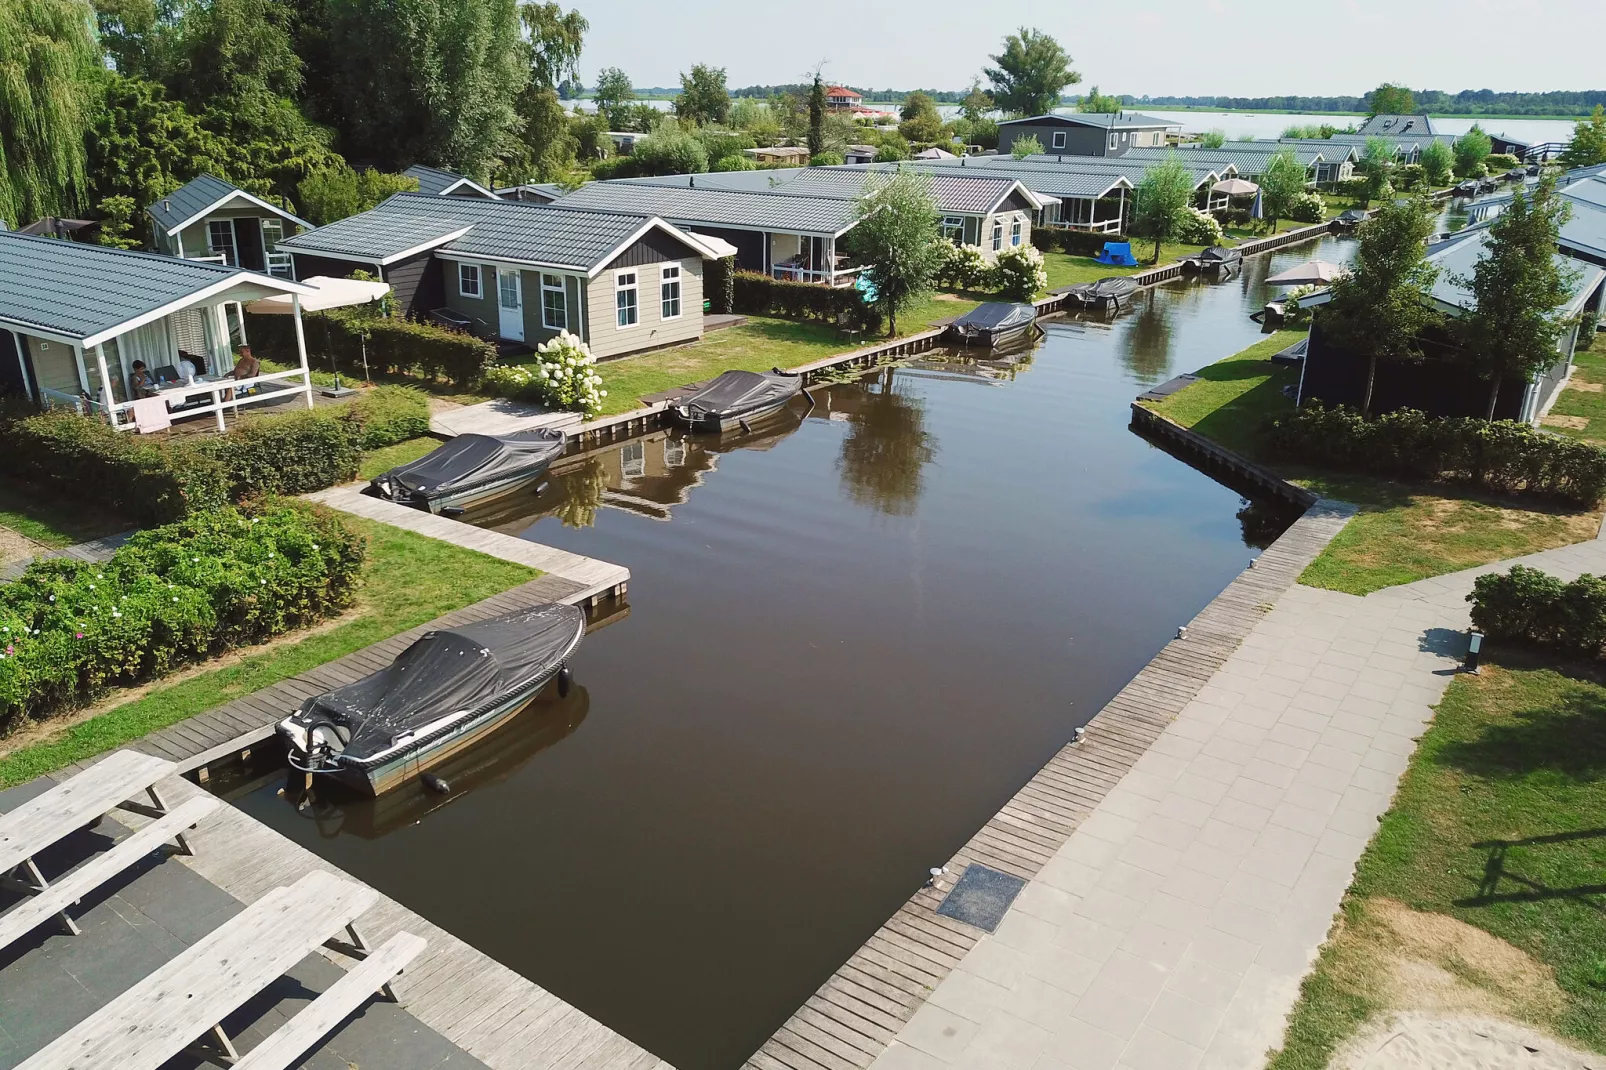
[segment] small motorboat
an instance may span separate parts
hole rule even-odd
[[[802,376],[782,372],[777,368],[768,373],[732,370],[723,373],[694,393],[671,401],[668,408],[672,418],[693,431],[721,432],[740,428],[747,431],[754,422],[783,410],[804,389]]]
[[[1357,227],[1369,218],[1369,214],[1366,210],[1350,208],[1340,213],[1333,221],[1333,227],[1342,230],[1350,230]]]
[[[1469,198],[1477,195],[1478,191],[1478,182],[1475,180],[1466,180],[1455,186],[1452,191],[1452,196],[1459,198]]]
[[[1527,169],[1520,166],[1507,171],[1504,176],[1505,180],[1509,182],[1518,182],[1522,181],[1527,177],[1528,173]]]
[[[451,758],[512,718],[557,677],[559,695],[567,694],[572,682],[566,662],[586,632],[586,614],[576,606],[549,603],[473,623],[426,633],[385,668],[351,684],[307,699],[297,712],[279,722],[276,730],[287,746],[289,764],[306,775],[328,775],[360,791],[377,796]]]
[[[1238,250],[1221,247],[1209,247],[1192,257],[1186,258],[1182,261],[1184,270],[1200,274],[1222,275],[1229,272],[1241,265],[1242,255]]]
[[[562,430],[545,428],[502,436],[466,434],[455,437],[422,458],[390,470],[370,481],[371,490],[385,499],[439,513],[464,510],[517,491],[538,480],[565,450],[566,436]]]
[[[1140,288],[1131,278],[1122,276],[1111,276],[1089,283],[1075,284],[1061,291],[1070,302],[1086,308],[1119,308],[1122,300],[1130,296]]]
[[[962,345],[995,348],[1035,336],[1039,329],[1036,324],[1037,310],[1031,303],[987,302],[952,322],[945,332],[950,339]]]

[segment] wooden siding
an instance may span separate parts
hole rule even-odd
[[[477,322],[472,331],[484,337],[496,337],[499,332],[499,311],[497,305],[495,267],[479,264],[481,283],[481,298],[463,297],[459,287],[459,261],[437,261],[442,278],[443,290],[443,302],[446,306],[471,317]]]
[[[32,397],[35,393],[31,378],[31,373],[25,371],[25,361],[18,337],[10,330],[0,329],[0,389],[14,391]]]
[[[212,255],[208,241],[208,225],[210,221],[226,219],[233,220],[272,218],[281,218],[277,214],[250,204],[226,205],[177,233],[178,245],[174,252],[182,257],[195,258]],[[287,238],[301,229],[288,220],[283,220],[284,234]],[[260,254],[261,245],[260,230],[258,230],[257,245]]]
[[[660,269],[651,265],[638,268],[639,323],[629,328],[619,328],[616,323],[615,270],[606,270],[591,280],[587,290],[587,325],[590,348],[595,356],[604,358],[698,338],[702,335],[703,315],[702,258],[696,257],[679,261],[682,273],[682,316],[667,322],[661,318],[660,293]]]
[[[1010,213],[1021,213],[1029,216],[1034,210],[1023,192],[1017,189],[1011,192],[997,210],[997,214]]]
[[[622,268],[683,260],[700,254],[665,232],[655,227],[629,246],[604,267],[604,272]]]
[[[759,272],[767,271],[764,252],[768,236],[764,233],[753,231],[711,227],[698,227],[695,232],[721,239],[737,248],[736,262],[739,269]]]
[[[39,386],[77,395],[83,387],[72,347],[59,342],[47,342],[24,334],[30,360]]]
[[[383,269],[383,278],[391,284],[396,305],[401,314],[409,317],[422,316],[446,303],[443,263],[435,258],[432,251],[425,251],[387,265]],[[451,288],[455,290],[455,276]]]
[[[559,334],[559,328],[550,328],[545,325],[542,306],[541,277],[543,273],[535,270],[527,270],[522,273],[525,333],[525,342],[533,347]],[[563,280],[566,312],[566,329],[574,334],[583,336],[578,304],[579,280],[574,276],[558,272],[547,272],[556,275]]]

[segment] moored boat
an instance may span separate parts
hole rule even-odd
[[[530,703],[556,677],[560,694],[568,692],[570,676],[565,663],[585,633],[585,612],[574,606],[550,603],[473,623],[426,633],[385,668],[351,684],[306,700],[297,712],[279,722],[277,732],[285,742],[292,767],[305,773],[331,776],[363,792],[379,795],[417,776],[478,742]]]
[[[1064,294],[1068,301],[1086,308],[1119,308],[1122,300],[1129,297],[1139,289],[1138,284],[1129,277],[1119,276],[1109,276],[1091,283],[1075,284],[1057,292]]]
[[[754,422],[783,410],[803,389],[802,376],[781,372],[778,368],[766,373],[733,370],[724,372],[696,392],[671,401],[668,408],[672,418],[693,431],[721,432],[741,428],[746,431]]]
[[[1221,247],[1209,247],[1194,256],[1182,259],[1183,270],[1203,274],[1224,274],[1238,267],[1242,259],[1242,254],[1236,249]]]
[[[945,332],[950,339],[962,345],[995,348],[1034,336],[1039,329],[1036,324],[1037,310],[1031,303],[987,302],[953,321]]]
[[[422,458],[390,470],[371,481],[370,488],[383,498],[434,512],[467,509],[517,491],[537,481],[565,450],[566,436],[561,430],[545,428],[502,436],[467,434],[455,437]]]

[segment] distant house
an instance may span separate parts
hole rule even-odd
[[[1446,334],[1421,340],[1427,358],[1417,363],[1378,365],[1371,408],[1376,414],[1410,407],[1438,416],[1482,416],[1486,413],[1490,381],[1475,376],[1460,359],[1454,340]],[[1298,389],[1299,404],[1314,399],[1327,404],[1359,408],[1365,396],[1367,360],[1334,344],[1324,332],[1319,304],[1329,295],[1323,292],[1301,303],[1318,306]],[[1430,251],[1427,258],[1440,269],[1429,299],[1433,306],[1452,319],[1464,316],[1472,306],[1472,295],[1457,279],[1470,276],[1489,236],[1486,226],[1470,227]],[[1577,341],[1577,325],[1562,334],[1555,363],[1530,381],[1509,379],[1501,383],[1495,417],[1538,424],[1566,380]],[[1587,309],[1601,310],[1606,268],[1566,261],[1575,278],[1573,293],[1559,311],[1570,318]]]
[[[152,222],[153,238],[157,251],[185,259],[204,259],[289,278],[290,259],[277,248],[282,239],[312,225],[289,212],[214,176],[202,175],[144,208]]]
[[[481,336],[534,345],[566,330],[580,337],[597,357],[610,357],[699,338],[703,332],[703,263],[719,251],[651,213],[578,211],[532,203],[407,193],[395,195],[372,210],[309,231],[285,242],[299,278],[347,275],[356,267],[376,271],[390,284],[400,309],[417,317],[446,308],[468,321]]]
[[[1351,144],[1330,145],[1326,140],[1290,140],[1286,142],[1269,141],[1233,142],[1214,149],[1198,145],[1179,146],[1178,151],[1186,161],[1201,161],[1222,169],[1231,165],[1235,177],[1257,182],[1270,158],[1280,151],[1289,150],[1306,169],[1308,181],[1319,183],[1328,183],[1350,177],[1357,153]],[[1144,148],[1131,150],[1123,159],[1156,162],[1164,159],[1170,149]]]
[[[956,154],[936,146],[932,146],[911,155],[911,159],[922,160],[947,159],[957,159]]]
[[[750,148],[742,150],[745,156],[760,163],[799,166],[806,164],[810,157],[809,148],[802,146],[775,146],[767,147]]]
[[[831,86],[825,90],[827,107],[836,110],[851,110],[861,105],[863,98],[862,94],[848,88],[840,86]]]
[[[535,183],[496,188],[498,198],[537,203],[550,203],[564,195],[565,191],[558,185],[551,183]]]
[[[495,200],[497,195],[489,189],[464,176],[448,171],[419,164],[415,164],[405,169],[402,173],[419,181],[419,192],[427,195],[481,197]]]
[[[1564,256],[1606,267],[1606,167],[1601,167],[1592,174],[1585,171],[1563,175],[1558,184],[1558,195],[1570,204],[1570,213],[1560,227],[1558,249]],[[1512,192],[1482,199],[1468,207],[1468,223],[1486,222],[1499,215],[1512,202]]]
[[[870,145],[856,144],[847,146],[844,152],[844,162],[849,165],[868,163],[875,161],[878,150],[876,146]]]
[[[1165,146],[1167,131],[1180,130],[1180,124],[1137,113],[1124,111],[1116,113],[1053,113],[999,123],[999,154],[1009,154],[1017,138],[1035,136],[1047,153],[1083,156],[1120,156],[1134,148]]]

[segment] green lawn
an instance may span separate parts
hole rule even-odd
[[[0,760],[0,787],[15,785],[71,763],[87,758],[362,648],[394,634],[527,581],[539,574],[535,570],[381,524],[346,516],[345,521],[369,539],[369,553],[357,606],[343,624],[245,658],[240,662],[155,689],[141,697],[67,729],[58,736],[22,748]]]
[[[1558,397],[1544,423],[1550,430],[1594,444],[1606,445],[1606,341],[1595,339],[1592,350],[1575,353],[1575,368],[1568,385]]]
[[[1477,677],[1461,675],[1451,684],[1399,788],[1395,801],[1362,858],[1335,928],[1291,1016],[1283,1049],[1270,1060],[1271,1070],[1323,1070],[1334,1050],[1368,1018],[1386,1010],[1407,1010],[1419,986],[1388,983],[1401,975],[1423,977],[1429,968],[1471,988],[1499,1012],[1606,1053],[1606,677],[1599,662],[1564,666],[1533,655],[1496,651]],[[1445,917],[1492,935],[1524,954],[1500,953]],[[1417,938],[1424,931],[1441,935],[1437,941]]]
[[[1304,337],[1304,332],[1279,330],[1239,353],[1195,372],[1201,380],[1161,401],[1143,403],[1184,427],[1192,428],[1240,454],[1253,457],[1257,452],[1255,433],[1266,417],[1292,409],[1292,402],[1281,393],[1284,386],[1297,382],[1297,369],[1272,364],[1269,357]]]
[[[49,548],[56,549],[127,530],[134,525],[122,518],[97,508],[92,494],[71,502],[50,500],[20,484],[0,478],[0,525]]]
[[[442,444],[440,440],[429,436],[422,436],[389,446],[365,452],[359,467],[358,479],[364,481],[371,480],[395,467],[408,463],[428,454]]]

